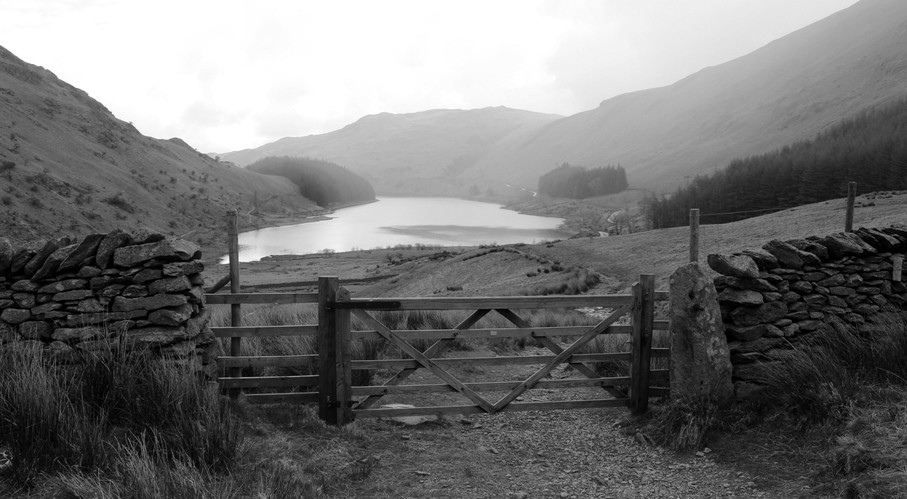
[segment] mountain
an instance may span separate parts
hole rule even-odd
[[[775,41],[743,57],[698,72],[670,86],[625,94],[602,102],[598,108],[548,124],[527,140],[517,143],[504,142],[464,174],[530,185],[556,161],[587,166],[623,165],[633,186],[667,191],[683,182],[683,178],[727,165],[734,158],[765,152],[792,142],[807,139],[835,123],[865,109],[888,103],[907,95],[907,2],[900,0],[866,0]]]
[[[144,136],[131,125],[114,117],[107,108],[83,91],[62,81],[46,69],[26,63],[0,46],[0,223],[2,236],[24,240],[61,234],[80,235],[121,227],[128,229],[141,227],[198,240],[221,236],[224,232],[224,213],[230,209],[238,209],[243,213],[302,214],[321,210],[318,206],[299,195],[297,187],[284,178],[259,174],[219,162],[197,151],[180,139],[160,140]],[[243,223],[256,222],[252,215],[243,217]]]
[[[451,180],[457,181],[460,174],[486,155],[496,142],[509,137],[519,137],[559,118],[559,116],[500,107],[469,110],[450,110],[442,109],[406,114],[384,113],[366,116],[339,130],[324,134],[287,138],[256,148],[221,154],[222,159],[244,166],[267,156],[292,156],[318,158],[338,163],[369,180],[380,193],[450,193]]]
[[[619,165],[626,169],[630,186],[666,192],[683,183],[686,178],[724,166],[736,158],[758,154],[812,137],[832,125],[859,112],[907,97],[907,4],[904,0],[865,0],[732,61],[704,69],[669,86],[625,94],[603,101],[598,108],[564,118],[499,108],[465,111],[433,111],[403,115],[372,115],[333,133],[299,138],[288,138],[254,149],[223,155],[243,165],[266,155],[302,155],[335,161],[373,180],[379,193],[406,191],[412,193],[439,183],[450,191],[467,185],[496,186],[507,183],[534,190],[540,176],[563,162],[588,167]]]

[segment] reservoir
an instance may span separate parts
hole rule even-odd
[[[255,261],[268,255],[299,254],[379,248],[401,245],[457,246],[466,245],[528,243],[567,238],[572,234],[558,229],[564,219],[526,215],[504,209],[500,205],[453,198],[411,197],[380,197],[375,203],[339,209],[330,215],[332,219],[285,226],[268,228],[241,233],[239,239],[241,261]]]

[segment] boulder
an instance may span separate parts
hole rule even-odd
[[[731,403],[734,396],[734,388],[731,380],[732,366],[716,291],[712,280],[707,277],[699,264],[694,262],[678,268],[670,277],[670,296],[672,305],[670,315],[672,339],[672,355],[670,383],[672,398],[679,399],[691,398],[698,399],[706,398],[721,406]]]
[[[821,243],[828,249],[830,258],[837,259],[847,255],[859,255],[863,253],[861,245],[857,244],[849,238],[845,236],[845,233],[838,233],[829,235],[822,239]]]
[[[709,254],[707,257],[707,263],[711,268],[720,274],[733,277],[744,278],[759,278],[759,269],[753,259],[748,256],[738,255],[740,256],[728,256],[716,254]]]

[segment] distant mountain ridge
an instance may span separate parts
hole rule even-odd
[[[375,184],[380,193],[423,190],[425,182],[406,184],[411,178],[425,178],[453,189],[470,185],[496,186],[506,183],[532,189],[540,176],[562,162],[589,167],[619,164],[626,169],[630,185],[664,192],[671,190],[690,176],[724,166],[736,158],[757,154],[814,136],[829,126],[856,113],[907,96],[907,2],[900,0],[864,0],[854,5],[732,61],[704,69],[669,86],[629,93],[603,101],[598,108],[560,119],[547,115],[536,116],[502,134],[475,134],[479,147],[469,146],[469,134],[445,133],[438,122],[444,111],[366,117],[336,132],[300,138],[288,138],[254,149],[224,154],[224,158],[243,165],[265,155],[302,155],[335,161],[371,179],[383,179]],[[491,109],[459,112],[487,119]],[[533,116],[529,111],[518,111],[526,118]]]
[[[469,110],[439,109],[407,114],[382,113],[366,116],[343,128],[326,134],[284,138],[257,148],[221,154],[222,159],[244,166],[267,156],[293,156],[317,158],[335,162],[361,175],[370,181],[380,193],[411,192],[414,185],[421,190],[444,190],[452,188],[449,181],[469,169],[499,141],[506,137],[521,136],[528,130],[535,130],[541,125],[555,121],[560,116],[500,107]]]
[[[0,227],[0,235],[25,240],[64,234],[77,235],[105,231],[118,227],[129,229],[140,227],[199,240],[199,236],[218,237],[225,233],[224,216],[227,210],[238,209],[244,214],[243,223],[254,222],[251,211],[303,214],[319,211],[319,207],[298,194],[298,189],[286,179],[254,173],[219,162],[197,151],[180,139],[160,140],[144,136],[130,124],[114,117],[106,107],[83,91],[59,79],[50,71],[23,61],[0,46]]]

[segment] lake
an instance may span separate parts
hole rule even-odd
[[[526,215],[504,209],[500,205],[453,198],[409,197],[379,197],[378,202],[335,210],[331,219],[286,226],[268,228],[241,233],[239,239],[241,261],[255,261],[265,256],[285,254],[307,254],[328,251],[345,251],[402,245],[453,246],[491,244],[532,243],[569,237],[571,233],[558,229],[564,219]]]

